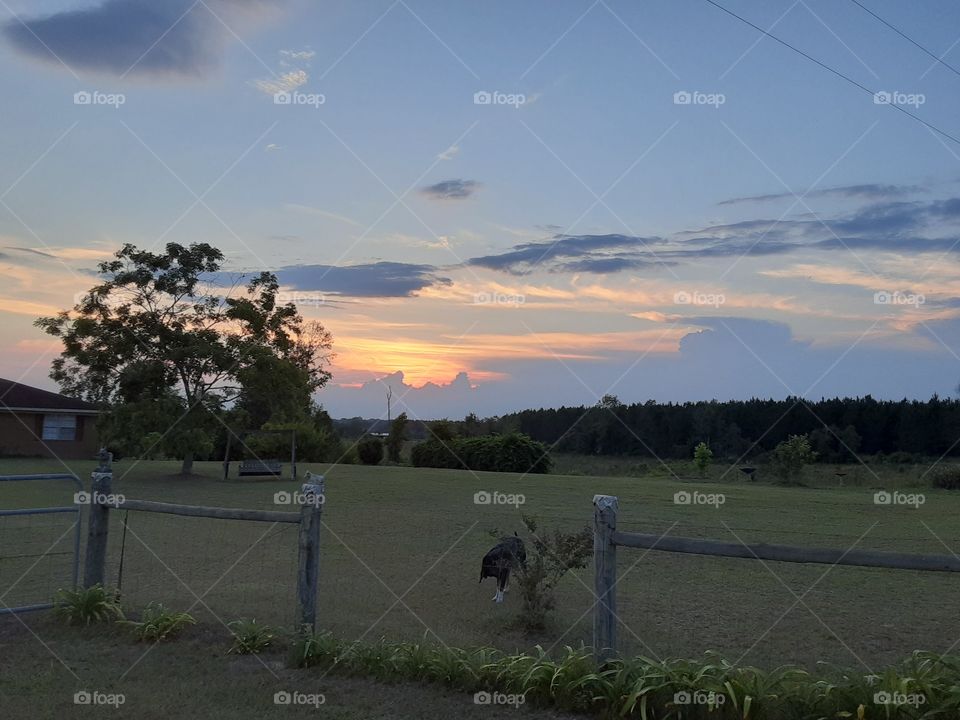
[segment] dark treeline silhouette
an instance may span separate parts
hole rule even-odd
[[[761,456],[792,435],[807,434],[821,462],[850,462],[858,455],[896,455],[893,459],[907,461],[923,456],[960,455],[960,401],[933,396],[929,401],[880,401],[871,397],[826,399],[807,401],[797,398],[717,402],[621,404],[614,396],[606,396],[596,406],[527,410],[477,422],[487,432],[521,432],[552,447],[553,451],[597,455],[629,455],[668,458],[690,458],[697,442],[706,441],[717,456],[731,458]],[[470,417],[461,425],[471,425]]]

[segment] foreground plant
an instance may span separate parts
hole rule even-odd
[[[89,625],[95,623],[109,622],[123,618],[123,614],[116,592],[107,591],[102,585],[98,584],[87,588],[69,590],[61,589],[57,591],[54,601],[54,612],[56,617],[74,625]]]
[[[239,619],[227,624],[234,636],[234,641],[227,654],[256,654],[261,652],[272,644],[276,636],[276,632],[272,627],[260,624],[254,619]]]
[[[195,619],[186,612],[176,612],[168,609],[159,603],[150,603],[142,613],[140,621],[122,621],[122,623],[130,627],[138,641],[159,641],[164,640],[177,634],[185,627],[196,623]]]

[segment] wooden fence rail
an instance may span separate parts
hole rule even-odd
[[[299,493],[300,507],[298,512],[271,511],[186,505],[144,500],[128,499],[111,493],[112,473],[109,454],[101,451],[101,465],[93,472],[88,517],[88,535],[84,568],[84,586],[88,587],[98,584],[105,585],[107,544],[109,528],[109,512],[114,509],[216,519],[299,524],[298,557],[298,574],[296,586],[298,628],[315,629],[319,570],[321,516],[325,498],[324,477],[308,473]]]
[[[817,548],[784,545],[731,543],[707,539],[624,532],[616,531],[618,500],[615,496],[597,495],[594,499],[594,565],[596,602],[594,608],[594,647],[598,660],[604,660],[616,655],[616,581],[616,550],[618,546],[679,553],[783,562],[840,565],[923,571],[960,572],[960,557],[949,555],[913,554],[868,550]]]

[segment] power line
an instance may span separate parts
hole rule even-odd
[[[876,97],[877,93],[854,79],[813,57],[802,50],[758,26],[752,22],[728,9],[714,0],[704,0],[707,2],[743,23],[753,28],[759,32],[800,55],[872,96]],[[890,102],[884,104],[889,106],[920,123],[934,132],[960,145],[960,139],[932,124],[898,104]]]
[[[960,76],[960,71],[929,50],[924,46],[910,37],[893,25],[865,6],[857,0],[850,1],[859,7],[882,23],[921,50],[937,62],[943,65],[959,76]]]

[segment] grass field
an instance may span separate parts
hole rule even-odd
[[[521,493],[527,498],[521,510],[539,517],[544,527],[578,528],[591,522],[594,493],[619,495],[621,529],[735,540],[947,554],[960,544],[960,495],[927,489],[922,507],[874,505],[874,486],[909,488],[919,474],[898,472],[845,487],[785,487],[745,482],[732,474],[722,483],[658,477],[527,476],[389,467],[302,468],[326,473],[328,486],[322,537],[320,626],[344,637],[415,639],[427,635],[456,646],[491,644],[507,649],[591,642],[592,577],[589,568],[564,581],[552,627],[541,636],[527,636],[510,627],[518,599],[494,605],[492,585],[477,586],[479,559],[492,543],[488,530],[522,530],[516,507],[474,504],[474,494],[480,490]],[[953,622],[960,591],[957,578],[944,574],[766,563],[622,549],[620,555],[619,612],[623,650],[655,656],[698,656],[710,648],[743,662],[766,666],[793,663],[810,666],[822,660],[865,671],[893,661],[918,648],[944,652],[960,639]],[[135,607],[157,599],[190,611],[212,625],[244,616],[282,624],[293,620],[296,547],[292,527],[130,513],[123,572],[124,601]],[[136,498],[249,508],[272,508],[275,491],[295,489],[292,481],[221,482],[218,464],[198,464],[202,477],[178,478],[174,463],[119,461],[115,466],[114,490]],[[14,483],[0,489],[5,508],[61,504],[72,491],[63,483]],[[31,592],[50,595],[65,569],[53,566],[29,575],[2,601],[9,604]],[[9,517],[0,533],[5,549],[32,539],[34,548],[46,547],[63,528],[34,527],[18,531]],[[725,493],[721,507],[674,505],[674,493],[683,489]],[[112,513],[109,584],[116,585],[122,535],[121,513]],[[3,461],[3,473],[56,471],[55,462]],[[0,596],[21,573],[0,567]],[[94,464],[79,462],[71,467],[85,479]]]

